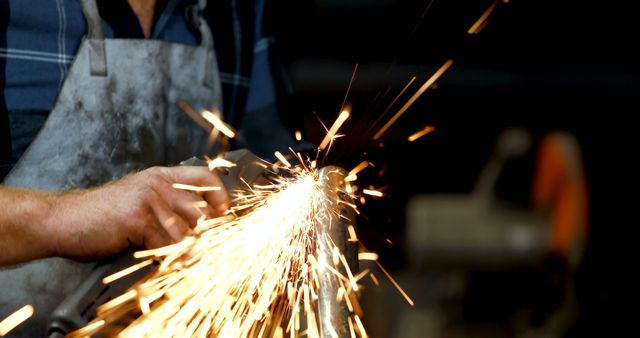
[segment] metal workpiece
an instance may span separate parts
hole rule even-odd
[[[348,175],[344,169],[334,166],[330,166],[321,169],[319,173],[319,180],[326,197],[325,202],[329,204],[326,208],[327,212],[321,216],[317,236],[317,248],[318,260],[327,264],[332,264],[331,249],[330,245],[331,241],[345,257],[352,272],[357,273],[358,269],[357,242],[349,242],[348,229],[349,224],[355,226],[355,212],[353,208],[338,201],[352,202],[350,196],[346,193],[344,178]],[[332,337],[336,334],[340,337],[350,337],[348,318],[351,314],[344,301],[339,303],[336,296],[340,285],[337,276],[328,270],[323,272],[321,268],[319,276],[319,323],[322,337]],[[346,276],[346,272],[342,263],[334,267],[342,274]]]
[[[256,184],[263,185],[267,185],[271,182],[267,178],[265,168],[261,165],[266,162],[247,149],[239,149],[230,151],[224,153],[223,158],[228,161],[232,162],[234,166],[227,168],[215,168],[216,172],[223,183],[225,189],[230,196],[233,201],[240,190],[248,190]],[[190,158],[190,159],[180,162],[181,165],[190,166],[208,166],[207,161],[194,157]]]

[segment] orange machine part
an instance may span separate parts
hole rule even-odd
[[[588,220],[588,194],[581,155],[577,140],[571,135],[567,133],[553,133],[544,137],[539,147],[536,170],[532,190],[532,201],[534,208],[550,211],[552,219],[551,238],[551,247],[552,253],[567,256],[573,243],[586,235]]]

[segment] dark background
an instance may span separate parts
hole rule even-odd
[[[493,1],[413,1],[385,0],[363,1],[316,0],[276,2],[274,26],[280,55],[290,79],[294,95],[288,118],[293,128],[300,129],[308,140],[318,145],[323,135],[317,116],[330,125],[338,114],[354,65],[360,65],[347,101],[353,105],[352,117],[343,130],[347,136],[336,144],[326,161],[350,168],[365,158],[386,167],[382,178],[372,175],[363,177],[376,186],[386,186],[387,198],[369,203],[363,210],[364,217],[359,225],[364,244],[378,252],[384,265],[398,272],[406,264],[402,244],[405,201],[415,194],[450,192],[468,193],[492,151],[498,133],[507,126],[523,126],[532,133],[534,142],[549,131],[564,130],[575,134],[581,146],[589,191],[590,217],[588,245],[583,261],[576,273],[576,290],[579,308],[577,319],[565,336],[589,336],[623,331],[630,322],[625,319],[624,305],[635,292],[627,279],[632,267],[626,263],[632,243],[637,221],[634,211],[635,173],[630,164],[635,161],[636,128],[633,122],[639,112],[638,97],[640,84],[638,12],[625,2],[545,1],[515,0],[498,4],[487,27],[478,36],[465,33]],[[370,139],[372,123],[411,77],[416,75],[418,86],[450,57],[455,65],[438,81],[436,89],[427,91],[382,138],[384,149]],[[501,198],[524,206],[528,204],[534,157],[530,155],[508,164],[496,192]],[[406,143],[406,137],[427,124],[435,125],[435,132],[414,143]],[[385,245],[387,237],[398,244],[393,246]]]

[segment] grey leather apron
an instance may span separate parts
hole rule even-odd
[[[130,172],[155,165],[175,164],[192,156],[200,156],[207,150],[207,134],[178,108],[178,102],[185,101],[195,109],[221,108],[221,94],[218,70],[211,33],[205,21],[197,14],[192,17],[201,32],[201,45],[193,46],[155,40],[105,39],[95,0],[82,0],[83,11],[88,24],[88,34],[82,41],[53,109],[39,134],[4,181],[5,185],[56,191],[94,186],[116,179]],[[36,337],[45,335],[46,320],[55,307],[75,288],[92,267],[93,263],[80,263],[60,258],[50,258],[0,270],[0,319],[27,303],[35,306],[35,316],[17,330],[18,335]],[[206,0],[199,0],[195,13],[200,13],[206,4]]]

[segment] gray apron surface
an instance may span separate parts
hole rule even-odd
[[[56,103],[41,131],[3,183],[9,186],[57,191],[94,186],[119,178],[128,173],[154,165],[175,164],[192,156],[201,156],[206,151],[208,135],[178,108],[178,102],[185,101],[195,109],[221,108],[220,82],[211,33],[205,21],[197,14],[193,19],[201,32],[202,40],[200,47],[154,40],[104,39],[95,0],[82,0],[83,11],[88,24],[88,35],[83,39],[60,92]],[[60,258],[50,258],[0,270],[0,319],[26,304],[32,304],[35,309],[35,316],[16,330],[15,335],[33,337],[45,336],[47,317],[61,301],[78,285],[94,264],[77,262]],[[197,6],[200,14],[207,1],[200,0]]]

